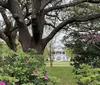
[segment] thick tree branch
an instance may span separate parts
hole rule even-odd
[[[100,3],[100,0],[86,0],[90,3]]]
[[[41,2],[40,0],[31,0],[32,4],[32,19],[35,19],[38,12],[39,13],[40,12]]]
[[[19,3],[15,0],[8,0],[9,4],[9,9],[11,12],[17,23],[17,24],[20,23],[24,23],[24,19],[21,8],[20,7]],[[15,9],[16,9],[16,10],[15,11]]]
[[[4,40],[7,44],[9,47],[9,40],[6,36],[1,30],[0,32],[0,38]]]
[[[25,5],[26,10],[26,14],[25,12],[24,18],[27,18],[33,13],[29,12],[29,9],[27,5]]]
[[[4,21],[6,25],[4,32],[0,33],[1,34],[1,38],[6,42],[9,47],[10,48],[15,51],[16,50],[15,39],[16,33],[13,32],[15,31],[10,31],[12,27],[11,23],[8,18],[5,12],[5,10],[6,9],[2,8],[2,11],[0,11],[4,20]]]
[[[15,42],[15,36],[16,36],[15,32],[13,36],[10,36],[12,35],[6,36],[6,34],[4,32],[0,31],[0,38],[4,40],[5,41],[9,48],[15,51],[16,50],[16,46],[14,40]],[[12,37],[14,38],[11,38]]]
[[[61,5],[50,7],[46,9],[45,10],[45,14],[49,12],[54,10],[66,8],[75,6],[85,2],[94,3],[100,3],[100,0],[79,0],[81,1],[74,2],[74,1],[67,4]]]
[[[0,10],[3,10],[1,11],[0,11],[4,20],[4,21],[6,25],[6,27],[5,32],[9,32],[9,31],[11,28],[11,23],[8,18],[5,12],[5,9],[4,8],[0,8]]]
[[[30,26],[31,24],[31,19],[27,24],[27,26]]]
[[[18,31],[18,26],[16,26],[14,27],[9,31],[11,32]]]
[[[32,19],[31,17],[32,24],[31,22],[32,26],[32,31],[33,35],[32,40],[36,42],[34,43],[37,44],[40,42],[38,41],[42,39],[43,29],[45,21],[44,18],[44,12],[39,10],[41,9],[40,8],[42,4],[41,3],[42,0],[31,0],[32,2]]]
[[[22,45],[22,47],[24,50],[25,52],[30,46],[29,44],[31,40],[31,37],[28,31],[27,26],[25,23],[24,18],[22,11],[22,8],[21,10],[20,5],[18,1],[16,0],[8,0],[9,5],[9,9],[11,12],[13,16],[16,21],[18,27],[19,33],[19,39]],[[24,45],[28,44],[27,45],[27,46]]]
[[[40,11],[44,9],[47,5],[53,1],[54,0],[43,0],[43,3],[41,7]]]
[[[54,10],[61,9],[69,7],[73,7],[74,6],[82,3],[88,1],[86,0],[81,0],[77,2],[71,2],[67,4],[54,6],[52,7],[48,7],[50,8],[45,9],[45,14],[49,12]]]
[[[82,17],[72,17],[68,19],[67,19],[59,24],[45,39],[44,38],[45,42],[46,43],[47,43],[54,37],[56,33],[62,29],[64,29],[62,28],[68,24],[70,24],[76,22],[83,22],[96,19],[100,18],[100,14],[92,14],[94,15],[90,15]]]
[[[7,8],[8,6],[7,0],[0,0],[0,6]]]
[[[4,40],[5,41],[7,41],[7,39],[3,32],[1,30],[0,32],[0,38]]]

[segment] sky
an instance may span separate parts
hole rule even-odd
[[[3,20],[0,12],[0,21],[2,21]]]

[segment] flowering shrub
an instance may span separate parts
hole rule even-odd
[[[22,52],[14,52],[8,49],[4,49],[3,51],[0,51],[0,77],[0,85],[49,85],[47,84],[52,85],[54,85],[55,82],[53,82],[51,77],[49,77],[47,73],[44,69],[44,65],[45,67],[43,56],[36,53],[35,51],[31,50],[29,51],[31,52],[25,53],[21,51]]]
[[[100,85],[100,68],[93,68],[90,66],[85,64],[81,64],[83,65],[80,65],[80,68],[74,69],[74,73],[75,72],[78,85]]]
[[[0,81],[0,85],[5,85],[5,83],[6,82]]]

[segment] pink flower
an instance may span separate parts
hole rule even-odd
[[[38,71],[34,70],[36,71],[33,71],[34,75],[37,76],[38,75]]]
[[[0,85],[6,85],[5,82],[1,81],[0,80]]]
[[[44,79],[47,80],[48,80],[48,75],[46,74],[44,74]]]
[[[25,58],[25,61],[28,62],[30,60],[27,58]]]

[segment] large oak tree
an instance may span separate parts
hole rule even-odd
[[[4,40],[10,48],[14,50],[16,49],[15,40],[16,35],[18,34],[19,40],[21,44],[23,51],[28,51],[29,48],[31,48],[35,49],[38,53],[42,54],[44,50],[44,49],[47,44],[55,35],[58,32],[66,26],[73,23],[78,22],[82,22],[91,20],[95,19],[100,18],[100,13],[91,13],[85,14],[85,13],[81,16],[76,16],[78,15],[73,13],[76,11],[72,9],[77,6],[81,7],[86,5],[84,4],[95,4],[99,5],[100,1],[100,0],[0,0],[0,11],[4,20],[4,22],[5,26],[1,27],[0,32],[0,38]],[[49,33],[47,37],[43,38],[43,33],[44,29],[46,29],[49,27],[53,28],[51,32]],[[30,35],[29,30],[30,29],[31,29],[32,35]],[[64,12],[65,16],[63,14]],[[71,14],[70,12],[71,10]]]

